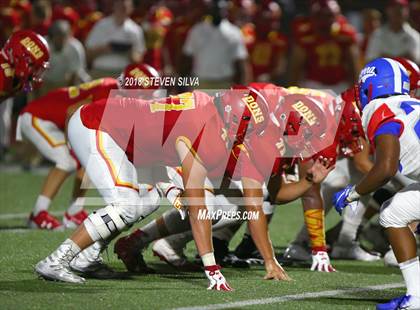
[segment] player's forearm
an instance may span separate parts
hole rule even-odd
[[[375,191],[384,185],[396,174],[397,170],[386,163],[380,164],[382,163],[376,163],[366,176],[357,184],[355,188],[356,192],[360,195],[365,195]]]
[[[267,219],[263,212],[262,207],[250,206],[245,206],[246,210],[249,212],[257,212],[258,216],[256,220],[249,220],[248,225],[252,238],[256,246],[259,251],[265,262],[275,259],[274,252],[272,245],[271,240],[269,236],[268,225]]]
[[[290,202],[302,196],[303,195],[312,187],[313,183],[311,182],[306,178],[303,178],[297,182],[289,183],[287,184],[283,182],[277,194],[276,199],[276,203],[283,204]]]
[[[204,190],[198,189],[186,189],[183,194],[183,199],[188,206],[189,214],[189,219],[194,239],[199,255],[202,256],[213,251],[211,239],[211,220],[208,218],[210,217],[202,216],[207,214],[207,209],[204,202]]]

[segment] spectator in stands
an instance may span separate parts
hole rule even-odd
[[[338,4],[335,0],[313,0],[311,7],[311,15],[308,17],[298,18],[294,21],[293,28],[295,42],[291,56],[289,72],[289,80],[291,85],[297,85],[311,88],[326,89],[331,89],[337,93],[342,92],[356,81],[359,73],[359,48],[357,44],[356,31],[348,22],[344,16],[340,14],[340,8]]]
[[[280,7],[275,1],[271,1],[264,5],[260,5],[255,15],[253,23],[245,24],[242,29],[249,55],[252,75],[252,81],[269,82],[279,82],[285,72],[287,63],[287,53],[288,41],[286,36],[279,31],[280,25],[279,26],[282,12]],[[247,27],[251,29],[247,35]]]
[[[366,9],[362,11],[363,25],[363,32],[360,43],[361,57],[361,62],[364,66],[365,62],[365,58],[368,44],[375,30],[379,28],[381,25],[382,14],[378,10],[374,9]]]
[[[30,28],[34,31],[42,35],[42,36],[46,36],[49,28],[51,24],[52,13],[51,2],[43,0],[39,0],[34,2],[32,9],[31,14]]]
[[[53,89],[77,84],[89,80],[90,78],[86,71],[86,57],[84,47],[77,39],[72,36],[71,27],[68,21],[64,20],[57,20],[52,25],[48,31],[48,36],[47,40],[50,47],[50,68],[45,72],[44,83],[41,94],[44,94]]]
[[[408,22],[409,12],[409,5],[408,0],[390,0],[387,5],[386,11],[387,23],[373,33],[372,37],[368,45],[366,57],[367,61],[380,57],[394,57],[398,56],[407,58],[417,63],[420,63],[420,36],[418,32],[410,26]]]
[[[109,16],[104,18],[96,23],[87,37],[86,44],[88,59],[92,66],[92,76],[95,78],[106,76],[118,76],[127,65],[132,62],[136,63],[141,62],[145,51],[144,35],[142,29],[129,17],[133,10],[133,5],[132,0],[115,0],[113,6],[113,13]]]
[[[246,72],[248,55],[240,29],[227,20],[226,15],[226,8],[220,7],[218,1],[214,1],[210,9],[211,20],[205,20],[194,25],[188,35],[183,48],[184,57],[181,74],[186,76],[191,75],[199,78],[200,88],[218,89],[229,88],[233,83],[238,84],[243,84],[247,82]]]

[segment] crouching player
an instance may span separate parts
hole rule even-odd
[[[128,88],[123,82],[128,78],[135,78],[139,71],[147,77],[159,77],[157,70],[147,65],[133,64],[127,66],[121,76],[120,81],[110,77],[94,80],[80,85],[57,89],[31,102],[22,110],[18,119],[17,134],[17,140],[21,140],[23,136],[35,146],[43,156],[55,164],[47,176],[28,221],[29,227],[54,230],[62,227],[60,221],[48,212],[49,206],[67,177],[78,168],[78,162],[71,152],[67,144],[65,133],[66,119],[81,106],[102,99],[106,99],[111,91],[120,87]],[[81,182],[84,174],[82,169],[79,169],[75,181],[71,203],[64,215],[63,220],[64,228],[75,228],[86,219],[87,213],[83,209],[83,198],[85,190],[81,190]]]
[[[360,74],[359,81],[363,126],[370,142],[375,149],[375,162],[373,167],[357,185],[350,185],[335,194],[333,201],[336,209],[340,214],[347,205],[355,205],[362,195],[369,194],[382,186],[398,172],[418,182],[420,181],[420,163],[418,159],[420,152],[420,101],[409,96],[410,87],[407,71],[397,62],[388,58],[379,58],[367,64]],[[419,259],[416,252],[416,242],[413,234],[409,227],[410,223],[420,219],[419,203],[420,199],[420,183],[415,183],[404,188],[383,204],[380,213],[380,224],[386,229],[387,235],[400,267],[407,289],[406,295],[394,299],[387,303],[377,305],[377,309],[420,309],[420,272]]]
[[[329,134],[325,125],[328,119],[333,124],[335,119],[328,117],[320,107],[320,103],[312,98],[300,94],[288,96],[283,89],[269,89],[272,99],[267,92],[263,93],[268,100],[271,107],[270,111],[274,111],[270,116],[270,121],[262,136],[252,136],[241,147],[246,147],[255,167],[252,178],[263,182],[263,176],[269,176],[269,188],[271,188],[270,183],[274,183],[275,190],[271,191],[273,202],[289,202],[305,194],[313,185],[321,182],[333,167],[326,168],[323,164],[329,165],[329,161],[319,158],[312,166],[307,168],[307,175],[302,177],[300,181],[293,183],[285,184],[282,179],[282,173],[290,158],[283,157],[288,149],[288,153],[292,154],[292,149],[283,141],[303,140],[294,138],[299,136],[299,133],[305,133],[306,140],[298,146],[295,142],[293,150],[296,154],[314,154],[315,144],[325,142]],[[125,264],[128,270],[133,271],[139,269],[137,258],[141,256],[141,252],[153,241],[176,233],[183,240],[165,239],[168,256],[154,248],[156,254],[171,264],[177,266],[183,261],[181,252],[173,249],[181,249],[189,240],[188,236],[178,234],[188,229],[174,209],[166,212],[158,219],[135,231],[131,235],[119,239],[115,246],[115,251]],[[250,168],[243,165],[237,159],[240,154],[240,147],[233,149],[231,159],[225,175],[230,177],[224,179],[217,191],[221,195],[213,196],[215,208],[239,208],[228,201],[227,197],[232,194],[231,178],[236,179],[238,170],[242,173]],[[184,190],[178,183],[179,175],[172,175],[173,186],[167,186],[165,193],[171,203],[179,207],[177,193]],[[237,223],[237,219],[221,219],[214,223],[213,229],[221,229]],[[305,107],[311,111],[311,119],[305,119],[295,112],[293,106]],[[322,267],[331,267],[328,260],[318,254],[317,265],[322,263]],[[261,240],[257,240],[253,237],[256,246],[259,250],[263,245]],[[209,192],[207,196],[209,201],[211,196]],[[171,259],[169,251],[174,254]],[[242,194],[246,195],[245,187]],[[223,206],[216,206],[222,202]],[[277,106],[278,101],[282,103]]]
[[[76,283],[82,283],[86,280],[72,272],[69,265],[76,255],[96,241],[109,242],[121,232],[147,216],[158,208],[158,203],[148,203],[139,196],[138,184],[136,167],[147,167],[159,165],[174,166],[181,165],[183,171],[184,203],[189,206],[189,218],[194,238],[208,278],[210,282],[209,289],[230,291],[231,289],[215,262],[211,241],[211,220],[200,219],[199,214],[206,211],[204,200],[204,182],[208,173],[218,175],[223,174],[229,155],[228,146],[244,139],[247,132],[250,136],[262,134],[269,118],[267,103],[257,91],[243,90],[226,92],[217,97],[212,97],[200,91],[196,91],[158,100],[149,101],[132,98],[112,98],[98,101],[81,107],[71,118],[68,125],[69,142],[88,175],[107,203],[106,207],[98,210],[90,215],[77,230],[50,255],[35,266],[36,272],[44,278]],[[250,222],[250,229],[255,239],[263,246],[259,249],[265,260],[268,277],[276,279],[289,279],[276,260],[269,237],[265,216],[259,216],[257,220]],[[247,209],[260,213],[262,192],[254,180],[244,177],[242,181]]]
[[[48,68],[49,54],[49,49],[47,41],[40,35],[30,30],[21,30],[12,34],[5,44],[1,51],[0,56],[0,103],[4,100],[12,96],[16,93],[22,90],[28,92],[41,85],[43,73]]]

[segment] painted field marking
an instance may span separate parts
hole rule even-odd
[[[292,301],[335,296],[341,294],[345,294],[362,292],[367,291],[375,291],[396,288],[400,288],[405,286],[401,283],[391,283],[389,284],[379,285],[362,287],[360,288],[344,289],[323,291],[317,292],[312,292],[290,295],[266,298],[245,300],[241,301],[218,304],[209,305],[203,306],[198,306],[175,308],[172,310],[213,310],[222,309],[239,308],[260,305],[283,303],[283,302]]]

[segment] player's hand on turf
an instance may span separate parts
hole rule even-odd
[[[336,272],[336,271],[331,264],[330,261],[328,254],[324,251],[318,251],[316,252],[312,252],[312,262],[311,271],[328,272]]]
[[[207,289],[210,290],[228,291],[232,291],[233,290],[227,282],[221,272],[221,267],[218,265],[212,265],[214,266],[209,266],[205,267],[205,273],[206,275],[209,280],[209,285]]]
[[[348,185],[348,186],[341,190],[335,193],[333,197],[333,204],[337,212],[341,215],[344,208],[351,202],[355,200],[349,197],[354,191],[354,186],[350,185]]]
[[[321,183],[334,168],[335,167],[332,163],[332,159],[328,159],[321,156],[315,160],[315,161],[311,168],[307,170],[307,179],[314,183]]]
[[[290,281],[292,280],[287,274],[277,261],[278,260],[273,259],[266,262],[265,261],[266,274],[264,278],[266,280],[277,280]]]

